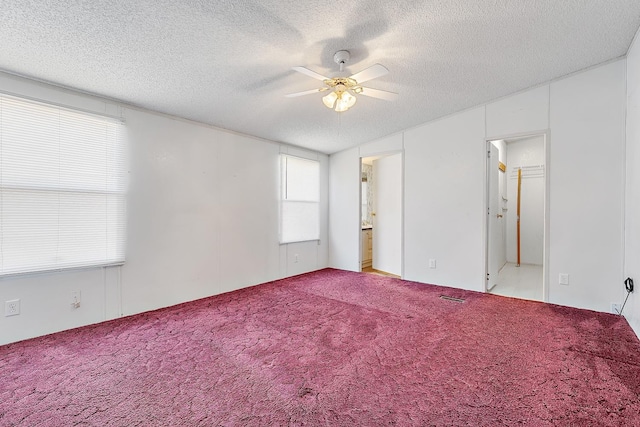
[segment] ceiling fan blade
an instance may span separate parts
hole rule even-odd
[[[284,96],[289,98],[301,96],[316,93],[325,91],[329,89],[330,88],[324,87],[322,88],[321,88],[305,91],[294,93],[288,94]]]
[[[323,81],[328,79],[328,77],[323,76],[313,71],[301,66],[295,66],[297,67],[292,67],[292,69],[308,76],[314,78],[318,80]]]
[[[389,70],[381,64],[375,64],[349,77],[354,80],[358,83],[363,83],[370,80],[383,76],[389,73]]]
[[[385,100],[389,101],[393,101],[397,99],[398,95],[397,93],[381,90],[364,87],[362,87],[362,91],[359,93],[362,95]]]

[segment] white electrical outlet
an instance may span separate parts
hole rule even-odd
[[[294,256],[294,263],[298,263],[299,261],[299,256],[300,255],[296,254]]]
[[[81,299],[81,292],[79,291],[72,291],[71,296],[71,306],[74,308],[78,308],[80,307]]]
[[[621,304],[617,303],[611,303],[611,313],[614,314],[620,314]]]
[[[10,300],[5,302],[5,317],[13,316],[21,314],[20,313],[20,299],[16,299],[14,300]]]
[[[560,273],[559,276],[559,284],[562,285],[569,285],[569,274],[564,273]]]
[[[436,267],[436,260],[434,259],[429,259],[429,268],[431,269],[435,269]]]

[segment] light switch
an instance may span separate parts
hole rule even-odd
[[[564,273],[560,273],[559,276],[559,284],[562,285],[569,285],[569,274]]]

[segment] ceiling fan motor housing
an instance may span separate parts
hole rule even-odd
[[[337,51],[334,55],[334,62],[340,66],[340,71],[343,71],[344,64],[350,59],[350,55],[349,51],[343,50],[339,50],[341,51]]]

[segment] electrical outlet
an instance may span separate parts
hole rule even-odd
[[[5,317],[13,316],[21,314],[20,313],[20,302],[19,298],[14,300],[10,300],[5,302]]]
[[[620,314],[621,304],[617,303],[611,303],[611,313],[614,314]]]
[[[560,273],[559,276],[559,284],[562,285],[569,285],[569,274],[564,273]]]
[[[74,308],[78,308],[80,307],[81,299],[81,292],[79,291],[72,291],[71,296],[71,306]]]
[[[298,263],[299,261],[299,256],[300,255],[296,254],[294,256],[294,263]]]
[[[429,268],[431,269],[435,269],[436,267],[436,260],[434,259],[429,259]]]

